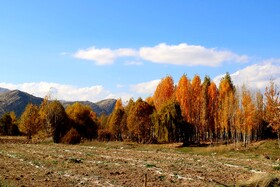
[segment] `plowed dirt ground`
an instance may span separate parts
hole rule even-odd
[[[217,148],[179,148],[179,144],[151,145],[145,145],[132,143],[108,142],[110,143],[92,142],[88,142],[78,145],[68,145],[48,143],[32,143],[21,139],[17,141],[10,138],[2,138],[0,140],[0,186],[57,186],[61,187],[66,186],[100,186],[104,187],[117,186],[131,187],[136,186],[144,186],[144,176],[147,175],[147,187],[198,186],[234,186],[240,181],[244,181],[257,174],[278,173],[280,168],[279,157],[280,159],[280,148],[278,151],[276,141],[264,142],[259,142],[251,145],[251,147],[246,149],[242,148],[239,149],[228,146]],[[274,152],[267,151],[271,146],[275,146]]]

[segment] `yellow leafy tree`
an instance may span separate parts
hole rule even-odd
[[[25,110],[21,116],[20,119],[19,128],[21,132],[25,133],[28,137],[30,140],[34,134],[35,135],[39,130],[40,128],[40,125],[38,119],[38,108],[37,106],[32,104],[28,104],[25,109]]]
[[[131,139],[140,143],[146,143],[150,141],[151,141],[152,137],[153,124],[152,123],[151,116],[153,112],[153,107],[146,102],[139,98],[131,108],[127,118],[127,125],[129,132],[131,135]]]
[[[83,137],[90,140],[97,137],[98,128],[97,121],[96,113],[88,106],[86,105],[84,105],[78,102],[77,102],[72,105],[71,105],[66,108],[66,112],[68,116],[72,123],[72,125],[80,134]]]
[[[271,80],[269,85],[270,86],[266,87],[265,95],[266,99],[265,113],[265,117],[271,127],[272,127],[273,131],[277,133],[278,139],[279,149],[280,147],[280,100],[279,96],[280,92],[277,89],[277,87],[273,81]]]
[[[241,129],[243,136],[243,142],[246,148],[246,146],[251,137],[251,134],[255,120],[254,121],[255,113],[255,107],[253,103],[252,97],[250,91],[244,86],[243,85],[242,92],[242,108],[241,110],[243,119],[243,123],[241,127]]]
[[[230,75],[227,73],[222,79],[220,82],[219,89],[219,122],[221,126],[221,131],[220,138],[221,138],[227,142],[229,140],[233,126],[236,103],[235,98],[235,88],[232,82]]]
[[[122,135],[125,128],[124,125],[127,125],[123,123],[123,119],[125,114],[124,108],[123,108],[121,99],[118,99],[115,106],[114,110],[110,116],[108,124],[109,130],[109,131],[115,140],[121,141],[123,140]]]

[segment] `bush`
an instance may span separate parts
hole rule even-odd
[[[102,130],[98,130],[98,140],[101,141],[110,141],[112,135],[111,134],[108,130],[106,130],[100,129]]]
[[[62,143],[69,144],[77,144],[81,142],[81,137],[77,130],[73,128],[71,128],[66,134],[63,138],[62,141]]]

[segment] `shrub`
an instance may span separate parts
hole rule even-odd
[[[63,138],[62,141],[62,143],[71,144],[77,144],[81,142],[81,137],[77,130],[73,128],[71,128],[66,134]]]
[[[99,130],[98,131],[98,140],[101,141],[110,141],[112,135],[111,134],[108,130],[105,130],[101,129]]]

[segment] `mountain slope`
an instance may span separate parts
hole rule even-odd
[[[17,90],[10,91],[5,89],[3,93],[0,92],[0,117],[4,114],[8,112],[14,111],[17,117],[20,117],[28,103],[31,103],[39,106],[42,102],[43,98],[36,97],[27,93]],[[108,115],[111,114],[114,108],[116,101],[115,99],[106,99],[95,103],[87,101],[78,101],[79,103],[90,106],[92,110],[96,112],[97,116],[101,116],[99,115],[104,114]],[[65,108],[70,105],[76,102],[61,101],[61,102]]]
[[[105,99],[107,100],[103,100],[96,103],[93,103],[89,101],[74,101],[76,102],[61,101],[61,102],[65,108],[70,105],[75,104],[73,103],[78,102],[84,105],[86,105],[90,106],[93,111],[99,116],[103,114],[107,115],[111,114],[115,106],[116,100],[114,99]]]
[[[0,86],[0,94],[3,93],[4,93],[11,91],[5,88],[1,88]]]
[[[17,90],[12,90],[14,91],[5,92],[0,94],[0,116],[8,112],[14,111],[17,117],[19,117],[23,112],[28,103],[31,103],[36,105],[40,105],[43,100],[42,98],[36,97],[27,93]]]

